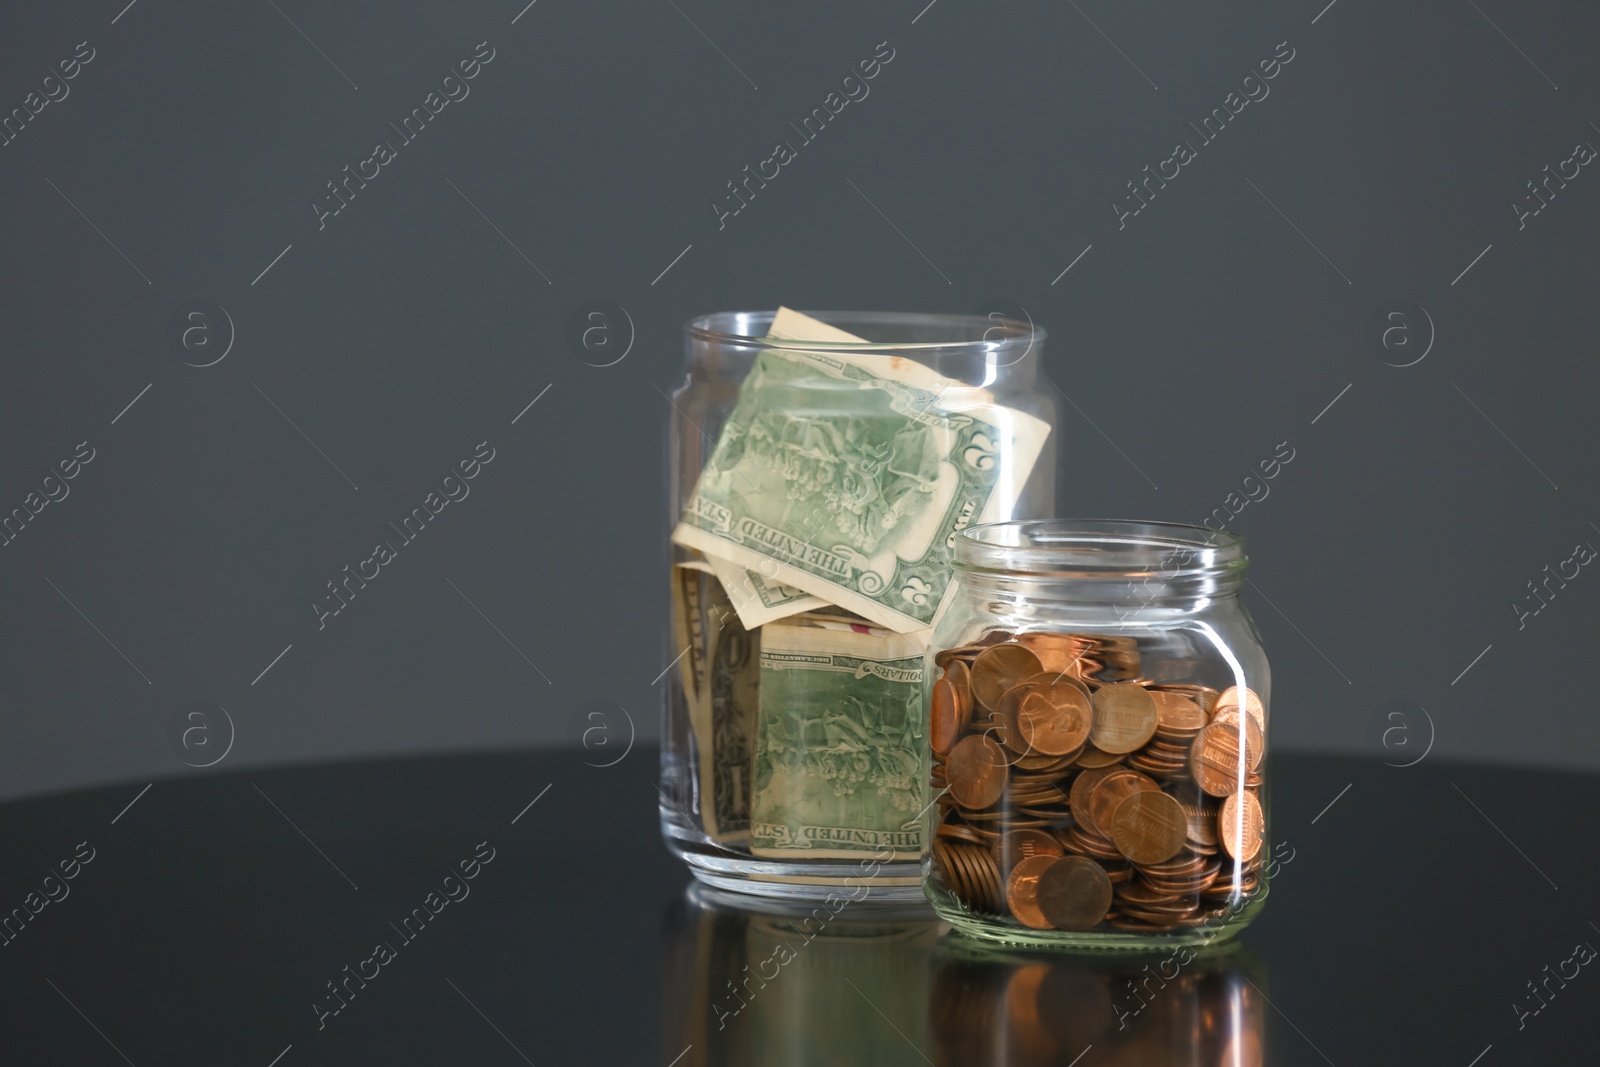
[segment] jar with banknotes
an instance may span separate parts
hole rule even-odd
[[[711,314],[686,324],[686,375],[668,395],[667,475],[672,623],[664,653],[660,815],[665,842],[703,882],[732,891],[810,899],[920,900],[928,789],[927,655],[932,626],[949,605],[955,535],[975,524],[1051,513],[1054,501],[1056,400],[1041,367],[1044,332],[1023,319],[971,316],[852,312],[803,314],[783,310]]]
[[[1270,673],[1257,632],[1238,596],[1247,561],[1240,538],[1204,527],[1114,520],[1045,520],[968,527],[955,538],[955,590],[928,652],[931,819],[924,868],[926,894],[942,918],[967,934],[1016,944],[1148,948],[1157,943],[1193,945],[1228,939],[1263,906],[1273,865],[1268,843],[1267,767]]]

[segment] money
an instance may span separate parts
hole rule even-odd
[[[789,585],[767,580],[757,571],[713,555],[708,561],[728,595],[744,626],[752,630],[767,623],[827,606],[827,601]]]
[[[793,859],[857,858],[865,854],[891,854],[894,860],[920,857],[926,800],[924,754],[928,742],[923,697],[923,644],[913,637],[801,623],[768,623],[760,631],[759,710],[753,757],[754,775],[750,843],[754,856]]]
[[[677,543],[757,573],[765,583],[791,586],[902,634],[925,630],[937,620],[948,597],[952,537],[967,525],[1009,517],[1050,430],[1046,422],[995,403],[991,395],[902,357],[869,355],[843,348],[830,349],[812,321],[784,309],[768,335],[787,340],[795,332],[811,333],[803,346],[766,348],[759,354],[672,538]]]
[[[719,844],[741,843],[748,838],[750,811],[750,764],[758,701],[760,632],[747,630],[740,622],[720,582],[701,561],[691,561],[673,567],[673,610],[675,639],[680,645],[679,668],[696,748],[699,788],[698,803],[706,834]]]
[[[934,651],[933,662],[943,673],[930,687],[929,721],[935,733],[929,782],[937,792],[931,877],[937,900],[956,911],[1033,930],[1179,932],[1227,913],[1230,904],[1261,887],[1266,815],[1256,792],[1263,785],[1266,709],[1256,692],[1147,678],[1182,678],[1186,669],[1173,662],[1146,664],[1135,639],[1092,634],[1012,633],[997,630],[965,645]]]

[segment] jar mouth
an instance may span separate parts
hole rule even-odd
[[[867,343],[787,340],[765,336],[776,313],[776,309],[755,311],[721,311],[688,319],[683,330],[692,339],[725,347],[806,351],[837,351],[864,354],[913,351],[924,355],[981,357],[987,361],[1008,365],[1020,359],[1045,341],[1046,330],[1030,320],[1010,317],[932,313],[861,311],[803,311],[804,314],[864,338]]]
[[[954,565],[961,570],[1100,579],[1155,577],[1166,580],[1240,573],[1248,564],[1243,539],[1235,534],[1189,524],[1154,521],[1106,519],[1051,519],[989,523],[967,527],[956,538]]]

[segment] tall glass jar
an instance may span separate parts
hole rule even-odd
[[[686,375],[671,392],[666,454],[672,621],[662,729],[660,818],[665,842],[703,882],[725,889],[774,896],[918,899],[927,795],[926,653],[932,625],[949,606],[950,570],[956,533],[975,522],[1050,514],[1054,501],[1056,401],[1041,365],[1044,333],[1031,324],[994,317],[823,311],[810,318],[781,311],[715,313],[686,323]]]
[[[928,659],[932,808],[924,873],[926,893],[941,917],[966,934],[1015,944],[1145,948],[1161,943],[1197,944],[1227,939],[1252,919],[1265,901],[1269,870],[1267,786],[1270,673],[1258,635],[1238,596],[1247,561],[1240,538],[1200,527],[1113,519],[998,523],[965,529],[956,540],[954,600],[934,633]]]

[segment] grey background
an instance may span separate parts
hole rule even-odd
[[[1597,585],[1587,568],[1521,629],[1512,603],[1581,541],[1600,546],[1594,456],[1595,242],[1600,180],[1586,169],[1520,231],[1510,202],[1582,140],[1598,145],[1593,13],[1573,3],[1427,2],[960,4],[535,3],[211,4],[115,1],[13,7],[0,16],[0,110],[10,111],[83,39],[97,55],[0,155],[6,221],[0,511],[8,513],[84,440],[96,457],[0,554],[5,640],[0,796],[191,773],[168,740],[175,708],[201,698],[227,709],[236,737],[220,769],[409,751],[580,743],[588,701],[611,701],[654,737],[666,648],[661,444],[687,316],[716,309],[789,306],[958,311],[1006,298],[1050,329],[1049,371],[1070,399],[1059,433],[1062,512],[1200,521],[1286,440],[1296,457],[1231,524],[1252,547],[1250,603],[1275,664],[1275,743],[1286,748],[1374,752],[1374,725],[1400,700],[1435,728],[1433,758],[1600,766],[1592,682]],[[484,439],[497,457],[413,545],[320,632],[310,603]],[[884,40],[896,58],[749,207],[719,230],[712,204],[744,164],[755,164]],[[494,61],[322,231],[309,205],[484,40]],[[1110,204],[1284,40],[1296,58],[1121,231]],[[237,332],[228,357],[207,369],[185,365],[165,338],[169,315],[195,298],[224,306]],[[1389,367],[1365,338],[1373,311],[1396,297],[1425,307],[1437,338],[1420,364]],[[615,367],[590,367],[565,339],[573,310],[597,298],[626,308],[637,339]]]

